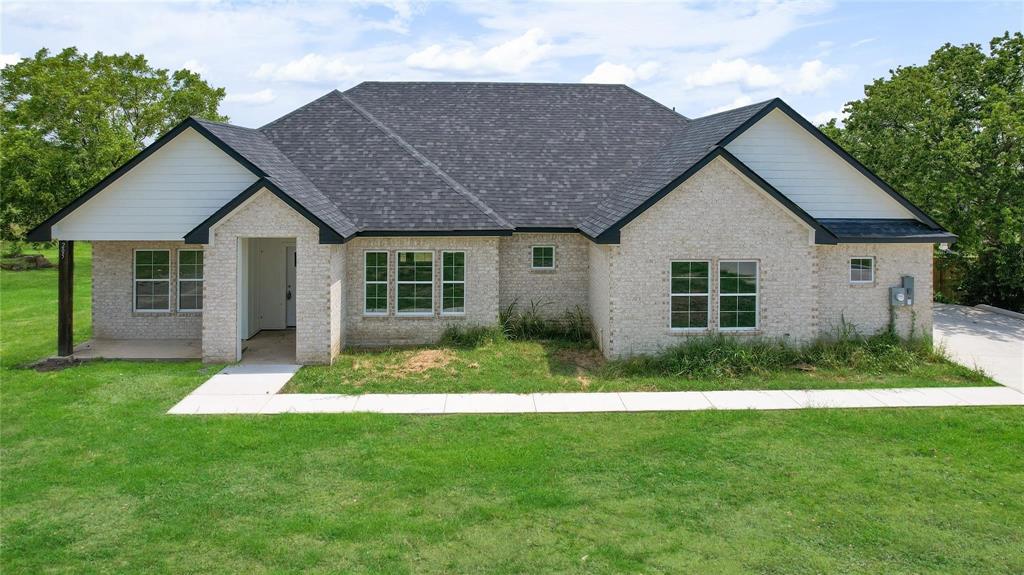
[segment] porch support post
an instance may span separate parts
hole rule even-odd
[[[74,259],[74,241],[59,241],[58,246],[59,257],[58,270],[58,355],[64,357],[70,356],[73,352],[73,291]]]

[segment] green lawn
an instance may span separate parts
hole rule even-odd
[[[331,366],[306,366],[283,390],[289,393],[328,393],[471,392],[488,391],[517,393],[575,391],[664,391],[742,389],[819,389],[996,385],[989,378],[975,371],[953,363],[938,355],[915,359],[898,370],[835,368],[791,368],[732,377],[691,378],[670,374],[624,375],[622,365],[606,364],[599,351],[590,345],[563,341],[511,341],[497,340],[472,348],[440,347],[378,351],[347,351]]]
[[[163,413],[210,374],[198,363],[97,362],[43,374],[17,367],[53,351],[56,286],[55,271],[0,272],[0,452],[1,572],[8,573],[354,572],[381,573],[1022,573],[1024,566],[1024,409],[1004,408],[482,416],[309,415],[173,417]],[[79,246],[77,335],[88,335],[87,259]]]

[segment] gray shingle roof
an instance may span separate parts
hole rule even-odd
[[[672,137],[645,162],[640,163],[624,182],[620,192],[609,196],[591,212],[590,216],[580,222],[579,229],[592,237],[596,237],[630,214],[645,202],[709,154],[721,141],[771,103],[768,101],[692,120],[676,130]]]
[[[763,102],[696,119],[687,118],[623,85],[411,82],[365,82],[343,93],[334,91],[256,130],[201,120],[202,126],[263,172],[270,181],[345,238],[361,232],[508,232],[514,229],[576,229],[594,238],[618,228],[689,171],[695,170],[732,135],[777,101]],[[865,224],[862,220],[832,220],[831,233],[849,238],[938,237],[940,232],[917,222],[924,230],[904,225]]]
[[[355,224],[331,201],[259,130],[203,120],[197,120],[200,124],[265,173],[268,179],[297,201],[314,215],[343,236],[349,236],[357,231]]]
[[[936,230],[919,221],[910,219],[837,219],[826,218],[817,220],[841,241],[847,242],[900,239],[905,241],[936,242],[952,242],[956,241],[957,236],[943,230]]]

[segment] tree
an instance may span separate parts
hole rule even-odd
[[[227,120],[218,114],[218,106],[225,94],[224,88],[213,88],[197,74],[186,70],[153,69],[142,55],[85,54],[72,47],[52,56],[46,49],[0,70],[0,96],[2,103],[0,130],[0,168],[2,172],[2,206],[0,210],[0,237],[15,240],[134,156],[148,143],[190,115],[216,120]]]
[[[865,98],[846,104],[846,124],[839,128],[834,120],[822,129],[857,158],[947,228],[961,237],[951,253],[939,254],[939,264],[956,268],[962,277],[961,296],[967,303],[987,303],[1024,312],[1024,37],[1020,32],[993,38],[988,55],[979,44],[944,45],[922,66],[900,67],[865,87]]]

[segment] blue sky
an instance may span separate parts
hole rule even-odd
[[[143,53],[157,67],[194,69],[229,94],[221,109],[237,124],[257,127],[334,88],[344,89],[364,80],[462,80],[626,83],[691,117],[778,96],[818,123],[838,114],[845,102],[862,96],[863,86],[898,65],[921,64],[942,43],[986,43],[994,36],[1024,28],[1024,2],[723,2],[647,3],[415,2],[400,0],[337,2],[51,2],[0,2],[0,64],[45,47],[55,50],[72,45],[86,51]]]

